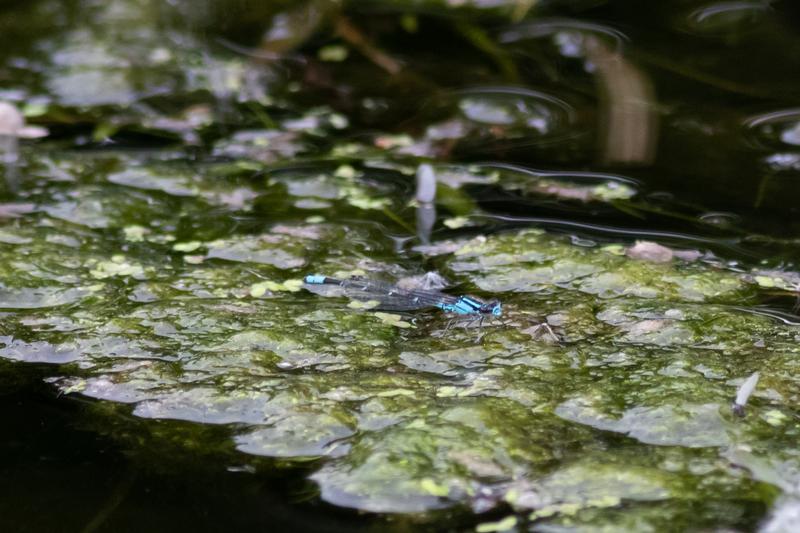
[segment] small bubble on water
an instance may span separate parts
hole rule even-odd
[[[740,217],[736,214],[723,212],[709,212],[699,216],[699,220],[704,223],[716,226],[716,227],[725,228],[732,227],[740,221]]]

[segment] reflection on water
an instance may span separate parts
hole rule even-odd
[[[651,82],[645,74],[625,59],[623,55],[610,49],[600,40],[590,38],[586,44],[586,56],[596,71],[600,99],[601,129],[598,133],[601,139],[601,159],[605,165],[622,164],[648,165],[654,160],[658,133],[657,104]]]

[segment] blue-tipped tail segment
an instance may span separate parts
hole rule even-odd
[[[312,285],[325,284],[328,278],[323,275],[307,275],[304,279],[304,283]]]

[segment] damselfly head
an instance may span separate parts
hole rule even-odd
[[[500,300],[493,300],[489,302],[482,305],[480,310],[481,314],[490,314],[499,318],[502,314],[502,306]]]

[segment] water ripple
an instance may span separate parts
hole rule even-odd
[[[771,147],[800,146],[800,108],[788,108],[752,116],[744,120],[744,125],[750,132],[750,138],[757,147]]]
[[[599,24],[567,18],[544,18],[522,24],[516,25],[502,32],[499,36],[499,41],[503,43],[511,43],[524,40],[548,37],[557,45],[564,56],[571,57],[583,57],[583,38],[589,35],[605,38],[614,42],[618,50],[630,40],[627,36],[617,29]]]
[[[687,29],[694,33],[709,35],[724,34],[734,32],[738,33],[754,29],[762,19],[765,13],[771,10],[768,2],[757,0],[753,1],[736,1],[715,3],[694,10],[687,17]]]

